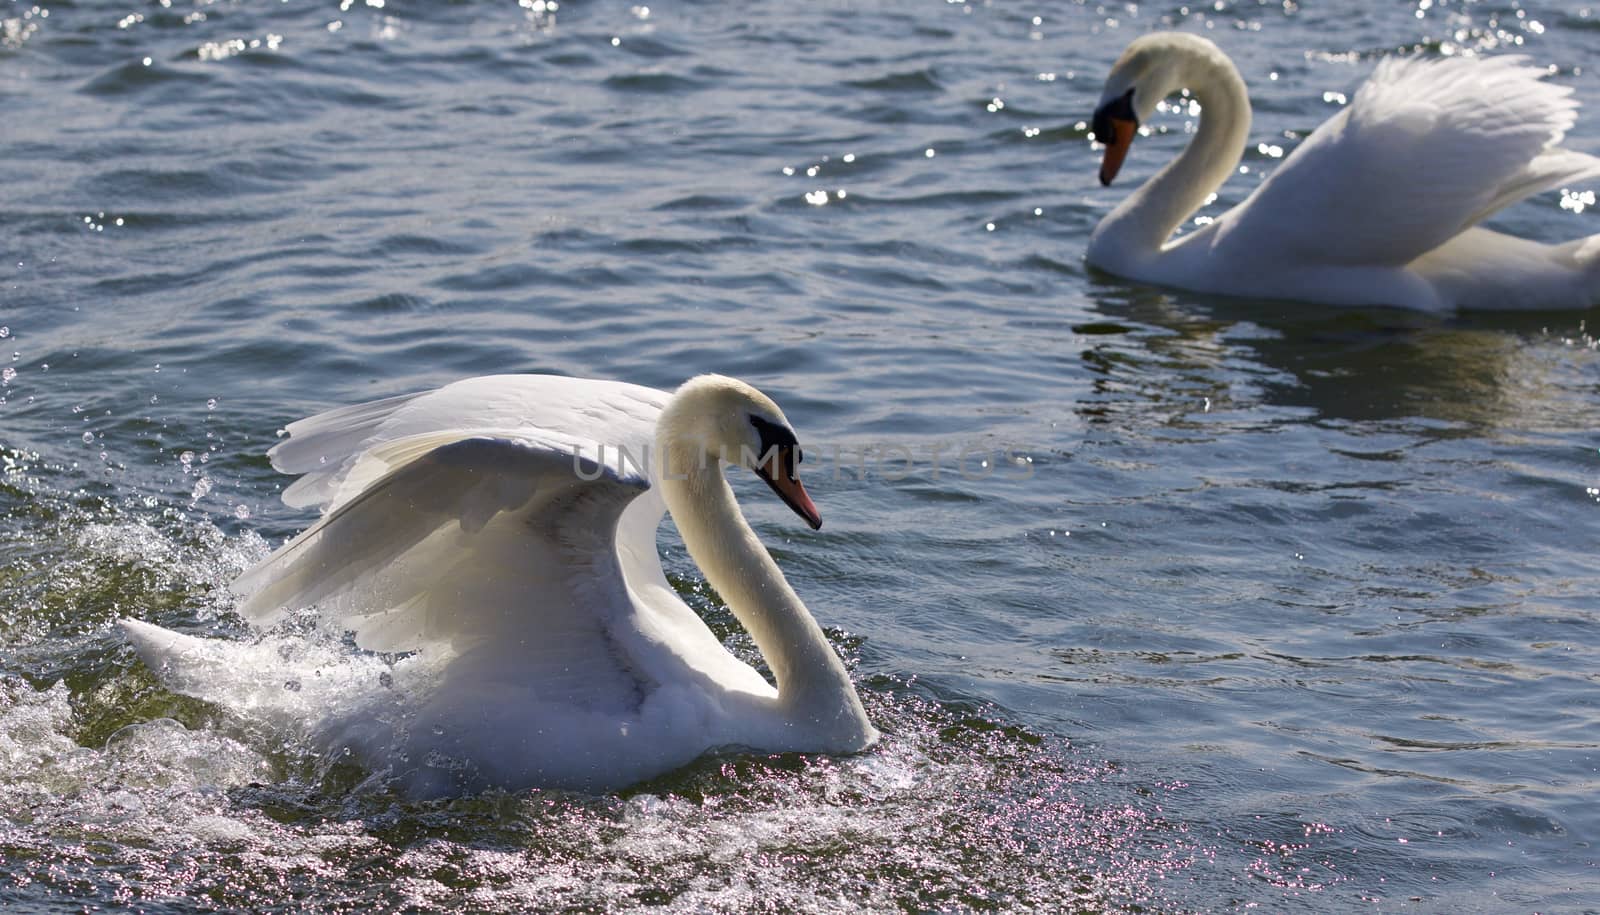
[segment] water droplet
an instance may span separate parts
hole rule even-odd
[[[206,406],[208,410],[213,410],[217,407],[217,402],[216,398],[211,398],[207,400]]]
[[[87,431],[82,434],[82,440],[86,443],[93,443],[95,437],[93,432]]]
[[[187,468],[195,461],[195,453],[191,451],[183,451],[179,458],[182,465]]]
[[[298,679],[290,679],[284,682],[284,690],[292,692],[298,692],[301,690],[302,686]]]
[[[388,688],[393,688],[393,677],[391,673],[387,671],[384,671],[379,674],[378,680],[381,686]]]

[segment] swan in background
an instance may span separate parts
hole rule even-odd
[[[1481,228],[1476,224],[1509,204],[1565,184],[1600,179],[1600,158],[1557,147],[1577,116],[1570,89],[1540,81],[1544,71],[1517,57],[1383,60],[1347,107],[1321,125],[1245,200],[1210,223],[1173,241],[1172,233],[1236,171],[1248,134],[1252,112],[1244,82],[1229,58],[1213,42],[1195,35],[1165,32],[1135,38],[1113,67],[1093,119],[1094,138],[1105,144],[1100,183],[1113,181],[1140,126],[1166,96],[1187,88],[1202,108],[1197,133],[1182,153],[1105,217],[1090,235],[1087,263],[1126,278],[1205,292],[1350,305],[1384,305],[1426,310],[1586,307],[1600,303],[1600,234],[1551,246]]]
[[[364,650],[416,653],[368,679],[378,700],[328,712],[316,731],[332,749],[349,748],[380,772],[385,767],[415,796],[435,796],[487,786],[612,790],[677,768],[706,753],[727,750],[848,753],[868,748],[878,739],[842,662],[743,516],[720,467],[723,462],[751,468],[814,529],[821,519],[796,474],[802,454],[791,426],[776,404],[747,383],[711,374],[691,379],[672,394],[621,382],[506,374],[462,380],[434,391],[333,410],[289,425],[288,438],[269,451],[275,469],[302,476],[283,493],[289,506],[321,506],[322,519],[235,581],[246,618],[268,625],[288,611],[315,605]],[[127,619],[121,623],[140,656],[176,691],[247,706],[269,706],[285,684],[280,658],[233,643],[184,635]],[[655,543],[663,513],[670,511],[690,555],[753,639],[772,671],[777,688],[729,652],[666,582]],[[260,683],[256,693],[218,682],[230,676]]]

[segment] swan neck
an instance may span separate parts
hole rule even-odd
[[[795,710],[836,708],[866,724],[865,714],[846,670],[821,629],[745,519],[717,460],[706,460],[704,450],[662,441],[659,446],[665,458],[659,483],[665,501],[691,557],[754,640],[776,679],[780,704]]]
[[[1119,205],[1096,229],[1094,242],[1119,248],[1126,256],[1151,256],[1160,252],[1175,231],[1219,189],[1241,160],[1252,117],[1247,89],[1234,64],[1219,52],[1208,54],[1190,50],[1182,53],[1181,85],[1188,88],[1201,107],[1198,130],[1183,152]]]

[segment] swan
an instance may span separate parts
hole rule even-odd
[[[840,658],[743,517],[721,465],[748,467],[815,530],[822,520],[796,473],[802,453],[791,425],[775,402],[745,382],[712,374],[692,378],[672,393],[620,382],[534,375],[501,375],[466,379],[430,391],[332,410],[288,425],[288,436],[268,452],[275,469],[300,476],[282,495],[290,507],[321,506],[321,519],[233,582],[245,618],[267,626],[289,611],[314,605],[364,650],[414,653],[364,678],[376,700],[343,704],[314,730],[330,748],[352,750],[414,795],[428,797],[487,787],[613,791],[721,751],[855,753],[878,738]],[[283,692],[281,661],[270,652],[228,655],[223,646],[245,644],[187,636],[133,619],[121,626],[141,658],[175,691],[255,707]],[[731,654],[668,584],[661,567],[655,536],[663,513],[671,513],[690,555],[753,639],[777,685]],[[264,684],[256,693],[217,681],[242,676]]]
[[[1217,190],[1240,162],[1250,125],[1251,109],[1244,82],[1230,59],[1211,40],[1185,33],[1160,32],[1134,39],[1113,66],[1092,119],[1093,136],[1106,146],[1098,178],[1106,186],[1115,178],[1137,132],[1165,97],[1186,88],[1203,109],[1197,131],[1183,152],[1100,221],[1088,240],[1087,263],[1132,280],[1210,293],[1292,299],[1334,305],[1396,306],[1438,313],[1458,309],[1581,308],[1600,303],[1600,234],[1549,246],[1484,228],[1477,223],[1509,204],[1568,183],[1600,179],[1600,158],[1557,147],[1577,116],[1570,89],[1540,81],[1543,71],[1516,57],[1383,60],[1345,108],[1318,127],[1245,200],[1210,223],[1174,240],[1171,234]]]

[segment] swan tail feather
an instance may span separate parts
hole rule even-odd
[[[1600,303],[1600,234],[1557,245],[1549,245],[1475,226],[1409,265],[1459,308],[1485,310],[1532,310],[1588,307]]]
[[[1600,233],[1571,241],[1557,247],[1558,256],[1571,262],[1583,277],[1578,307],[1589,307],[1600,305]]]
[[[154,671],[179,665],[186,656],[193,656],[205,649],[207,641],[172,631],[151,623],[131,618],[124,618],[116,622],[140,658]]]

